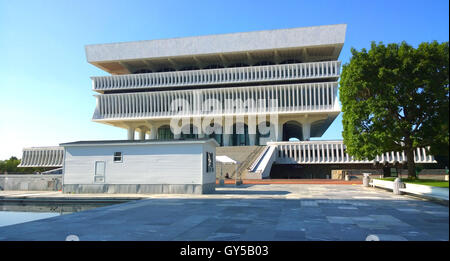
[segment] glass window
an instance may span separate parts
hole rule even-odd
[[[165,126],[161,126],[158,130],[158,140],[170,140],[174,139],[174,137],[169,125],[163,125]]]
[[[105,162],[103,161],[96,161],[95,164],[95,175],[98,176],[104,176],[105,170]]]
[[[114,152],[114,162],[122,162],[122,153],[120,152]]]

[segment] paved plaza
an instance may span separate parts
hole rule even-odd
[[[449,240],[449,214],[448,207],[428,201],[401,195],[395,195],[391,192],[372,188],[365,188],[360,185],[269,184],[271,185],[245,185],[237,187],[230,185],[217,188],[216,193],[207,195],[142,195],[144,199],[84,211],[10,226],[0,227],[0,240],[64,240],[70,235],[75,235],[81,240],[159,240],[177,240],[184,241],[207,240],[232,241],[246,240],[251,241],[302,241],[306,240],[357,241],[364,241],[368,236],[382,240],[408,241],[423,240]]]

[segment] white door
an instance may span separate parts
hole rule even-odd
[[[94,183],[104,183],[105,179],[105,161],[96,161],[95,164],[95,170],[94,179]]]

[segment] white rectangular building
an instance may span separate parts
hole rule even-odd
[[[83,141],[60,144],[64,149],[63,180],[63,193],[151,193],[200,194],[213,192],[215,188],[216,177],[215,170],[215,149],[218,144],[214,139],[199,139],[195,140],[173,141]]]

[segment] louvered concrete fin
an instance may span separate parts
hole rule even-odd
[[[30,148],[24,148],[23,151],[21,163],[17,167],[62,167],[63,163],[64,155],[64,147],[32,147]]]

